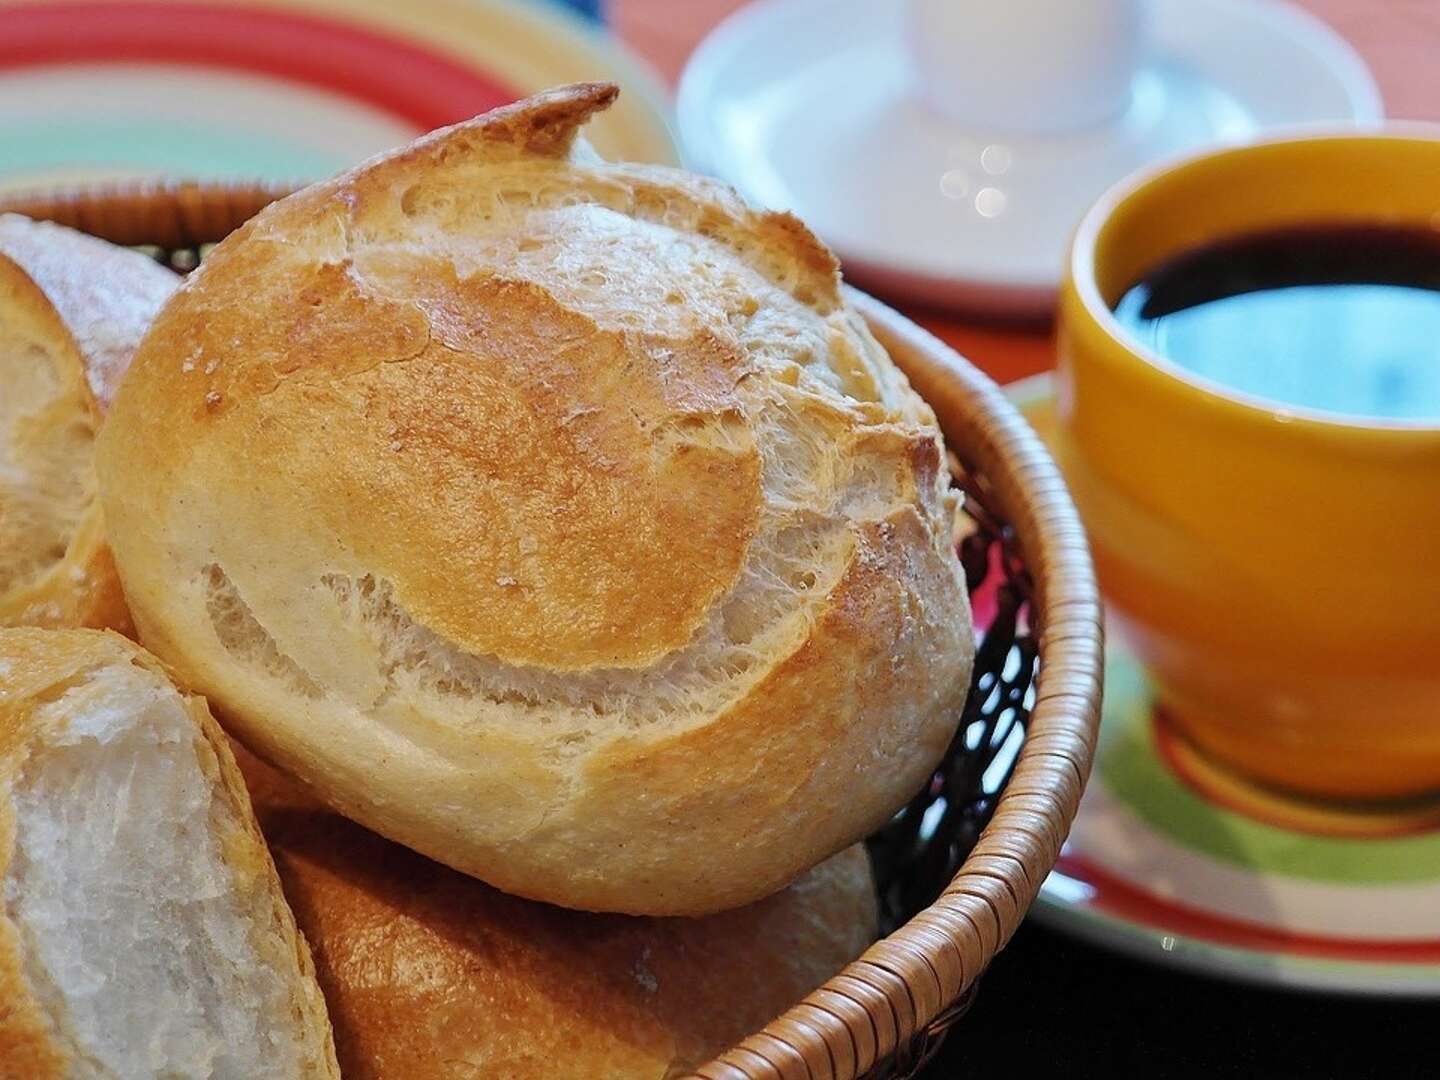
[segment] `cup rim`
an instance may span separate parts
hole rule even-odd
[[[1256,420],[1300,424],[1323,430],[1342,430],[1389,435],[1427,433],[1440,435],[1440,418],[1415,420],[1342,413],[1250,394],[1191,372],[1130,335],[1100,294],[1095,272],[1095,251],[1100,234],[1120,206],[1163,177],[1200,161],[1242,154],[1273,145],[1297,143],[1401,141],[1434,142],[1440,155],[1440,121],[1383,121],[1374,125],[1307,125],[1282,129],[1257,138],[1189,152],[1140,168],[1108,187],[1085,213],[1075,231],[1067,260],[1068,277],[1087,316],[1130,358],[1219,403],[1223,403]]]

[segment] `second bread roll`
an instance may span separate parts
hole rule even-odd
[[[587,84],[554,91],[440,132],[273,205],[217,247],[167,307],[142,346],[100,441],[102,491],[116,560],[143,640],[221,707],[233,732],[345,813],[382,834],[512,893],[573,907],[647,914],[702,914],[754,901],[875,829],[926,780],[951,738],[968,685],[973,642],[965,587],[951,544],[954,512],[936,420],[842,296],[836,260],[794,217],[749,209],[724,185],[670,169],[600,162],[576,136],[585,119],[614,99],[614,87]]]
[[[93,461],[95,435],[104,410],[152,318],[179,283],[177,276],[148,257],[59,226],[0,213],[0,626],[105,627],[131,632],[118,577],[104,539]]]
[[[236,754],[297,920],[310,945],[335,1029],[338,1058],[346,1080],[597,1080],[659,1080],[688,1072],[762,1027],[857,957],[876,938],[876,900],[868,857],[859,844],[831,858],[780,892],[753,905],[701,918],[647,918],[574,912],[506,895],[374,835],[314,802],[242,749]]]

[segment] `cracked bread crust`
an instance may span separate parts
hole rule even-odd
[[[275,204],[219,246],[155,322],[101,438],[100,475],[118,563],[143,639],[216,702],[238,736],[360,823],[508,891],[569,906],[647,914],[700,914],[754,901],[875,828],[921,784],[953,735],[974,655],[968,603],[950,543],[955,507],[935,419],[841,296],[836,260],[793,216],[753,211],[721,184],[666,168],[599,162],[576,132],[616,91],[602,84],[564,87],[439,132]]]
[[[158,661],[128,640],[108,631],[0,629],[0,1002],[0,1080],[43,1080],[88,1077],[238,1077],[310,1080],[338,1077],[331,1029],[308,949],[297,931],[228,742],[201,698],[181,696]]]

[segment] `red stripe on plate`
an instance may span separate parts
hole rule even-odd
[[[1065,853],[1056,865],[1059,872],[1091,887],[1096,893],[1088,903],[1106,914],[1168,934],[1198,939],[1209,943],[1265,952],[1349,961],[1401,964],[1440,964],[1440,940],[1401,940],[1371,941],[1293,933],[1209,913],[1147,893],[1081,857]]]
[[[197,64],[264,74],[318,87],[370,104],[426,130],[449,124],[514,100],[520,94],[491,77],[418,45],[342,22],[259,7],[185,4],[83,2],[0,7],[0,69],[50,64],[134,61]]]

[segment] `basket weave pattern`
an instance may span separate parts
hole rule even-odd
[[[712,1080],[847,1080],[909,1077],[922,1067],[970,1003],[978,977],[1015,930],[1059,854],[1091,765],[1101,696],[1101,613],[1084,535],[1059,475],[1038,441],[994,384],[937,340],[876,300],[850,290],[849,297],[940,419],[974,531],[959,549],[972,592],[995,589],[995,613],[985,628],[961,731],[934,781],[870,841],[887,937],[779,1018],[694,1074]],[[0,197],[0,208],[60,222],[123,245],[146,246],[181,271],[194,268],[205,246],[219,240],[284,191],[261,185],[148,185]]]

